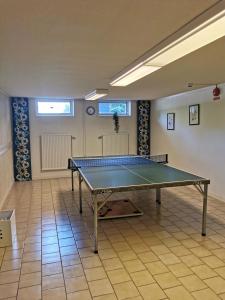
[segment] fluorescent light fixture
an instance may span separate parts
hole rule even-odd
[[[126,86],[138,80],[168,64],[179,59],[180,58],[224,36],[225,34],[225,9],[224,9],[218,13],[201,24],[190,30],[190,23],[183,27],[180,31],[184,31],[185,28],[189,28],[189,31],[185,30],[187,32],[171,42],[168,42],[172,36],[167,39],[167,46],[161,46],[161,50],[157,45],[158,52],[157,50],[154,54],[154,49],[152,49],[146,53],[143,57],[138,60],[139,63],[135,65],[135,63],[123,73],[117,76],[110,84],[113,86]],[[161,44],[165,45],[166,40],[161,43]],[[179,34],[179,31],[174,34],[175,35]]]
[[[114,86],[126,86],[137,80],[138,80],[144,77],[149,74],[154,72],[160,68],[162,67],[155,66],[141,65],[132,69],[123,75],[120,76],[112,82],[110,84]]]
[[[85,96],[85,100],[95,100],[103,97],[107,95],[108,94],[108,90],[106,89],[97,89],[87,95]]]

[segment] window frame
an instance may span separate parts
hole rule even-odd
[[[63,117],[74,117],[74,99],[56,99],[50,98],[52,99],[46,98],[39,98],[41,99],[36,98],[35,101],[35,108],[36,116],[41,117],[46,117],[44,116],[51,117],[58,117],[56,116]],[[41,102],[58,102],[62,103],[69,102],[70,104],[70,113],[39,113],[38,110],[38,103]]]
[[[125,116],[124,114],[118,114],[119,117],[131,117],[132,112],[131,111],[131,101],[129,100],[99,100],[98,103],[97,108],[98,116],[103,117],[112,117],[113,115],[113,113],[108,114],[100,113],[99,108],[99,104],[102,103],[126,103],[126,112]]]

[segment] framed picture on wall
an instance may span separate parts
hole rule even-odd
[[[167,113],[167,130],[175,130],[175,113]]]
[[[198,104],[194,104],[196,105],[190,105],[189,108],[189,125],[199,125],[200,123],[200,105]]]

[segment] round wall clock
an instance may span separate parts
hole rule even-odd
[[[88,106],[86,109],[86,113],[89,115],[94,115],[95,113],[95,108],[92,106]]]

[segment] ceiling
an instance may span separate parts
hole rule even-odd
[[[214,4],[221,1],[214,0],[89,0],[0,0],[0,88],[11,96],[44,97],[66,97],[83,98],[85,94],[97,88],[110,88],[108,99],[154,99],[187,91],[187,82],[210,83],[225,82],[225,38],[220,39],[213,43],[173,63],[126,87],[110,87],[109,82],[113,76],[140,56],[195,17]]]

